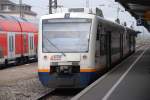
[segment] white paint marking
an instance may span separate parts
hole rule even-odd
[[[111,89],[110,89],[102,99],[103,100],[107,100],[110,96],[112,93],[121,82],[125,77],[128,73],[133,67],[140,59],[144,54],[147,50],[149,48],[146,48],[143,52],[142,54],[141,52],[141,54],[132,64],[126,71],[119,79],[116,83],[116,85],[115,83]]]

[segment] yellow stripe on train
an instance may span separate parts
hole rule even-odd
[[[96,72],[96,69],[92,69],[86,68],[88,69],[83,68],[85,69],[80,69],[80,72]],[[38,72],[50,72],[50,69],[38,69]]]
[[[83,68],[85,69],[80,69],[80,72],[96,72],[96,69],[92,69],[86,68],[88,69]],[[38,69],[38,72],[50,72],[50,69]]]
[[[96,69],[91,69],[87,68],[89,69],[80,69],[80,72],[96,72]]]
[[[50,69],[38,69],[38,72],[50,72]]]

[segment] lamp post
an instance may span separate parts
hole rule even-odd
[[[52,9],[57,9],[58,4],[57,6],[57,0],[49,0],[49,14],[52,14],[53,10],[52,12]]]
[[[22,0],[19,0],[19,6],[20,18],[22,18],[23,17],[22,12]]]

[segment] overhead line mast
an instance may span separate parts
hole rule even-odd
[[[57,9],[57,0],[49,0],[49,14],[52,14],[53,13],[53,9]]]

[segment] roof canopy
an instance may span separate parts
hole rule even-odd
[[[125,9],[131,13],[131,15],[133,15],[137,20],[138,23],[139,21],[141,25],[144,25],[150,32],[150,0],[115,0],[125,7]]]

